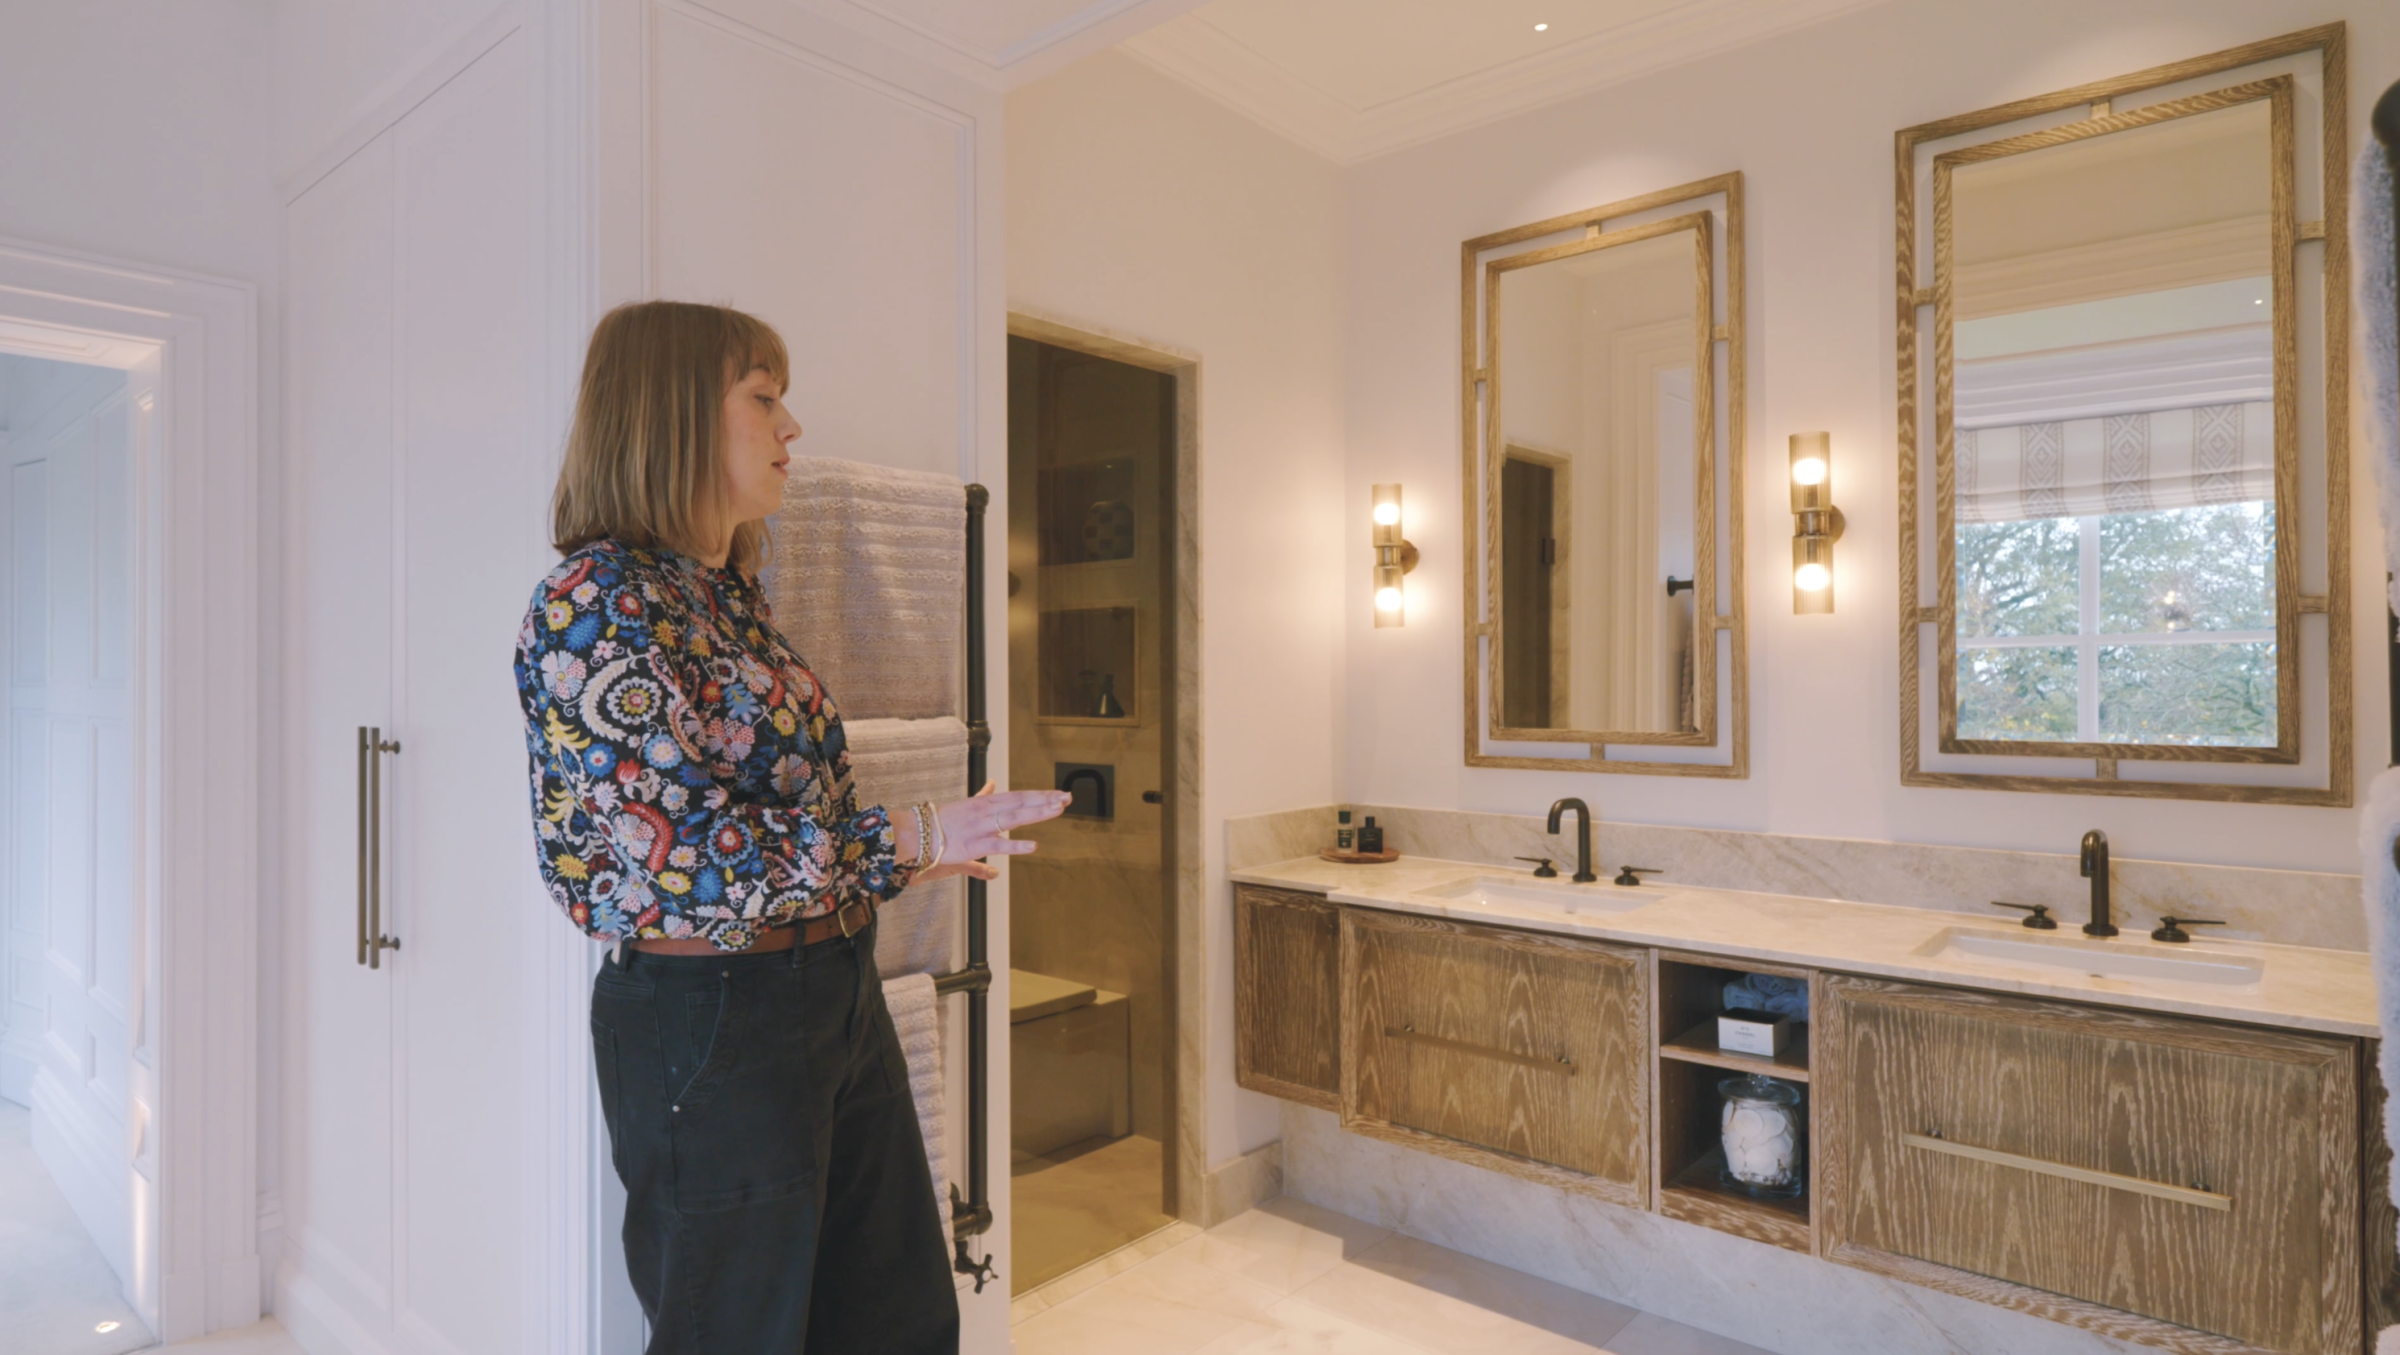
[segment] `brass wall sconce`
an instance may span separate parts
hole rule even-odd
[[[1791,505],[1795,518],[1793,545],[1793,610],[1795,614],[1831,614],[1834,610],[1833,568],[1835,543],[1842,537],[1845,523],[1840,510],[1833,505],[1830,484],[1830,435],[1824,431],[1790,435],[1789,442]]]
[[[1402,536],[1400,484],[1380,484],[1372,487],[1372,540],[1376,557],[1373,576],[1374,625],[1379,628],[1405,625],[1405,598],[1402,577],[1416,567],[1419,557],[1417,548]]]

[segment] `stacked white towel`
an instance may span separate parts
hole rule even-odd
[[[782,509],[771,522],[772,551],[764,583],[778,625],[833,694],[846,719],[955,717],[961,710],[960,654],[964,598],[964,485],[953,476],[813,458],[794,458],[789,464]]]
[[[932,977],[914,973],[885,981],[882,988],[908,1065],[910,1087],[929,1164],[943,1236],[947,1239],[950,1227],[946,1141],[945,1090],[942,1070],[940,1009]]]

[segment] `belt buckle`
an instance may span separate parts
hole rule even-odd
[[[871,921],[871,909],[864,903],[855,900],[839,907],[834,917],[842,938],[848,939],[854,936],[858,930],[862,930],[865,923],[861,923],[855,929],[848,920],[851,910],[855,908],[867,911]]]

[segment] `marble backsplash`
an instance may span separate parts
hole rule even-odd
[[[1652,881],[1944,910],[2003,920],[2019,916],[1990,901],[2045,904],[2069,927],[2082,923],[2090,895],[2074,855],[1823,838],[1599,821],[1594,824],[1594,869],[1606,877],[1627,864],[1661,869]],[[2348,874],[2199,865],[2117,857],[2112,863],[2112,901],[2120,928],[2148,930],[2161,914],[2226,920],[2213,934],[2288,944],[2363,951],[2367,943],[2359,877]],[[1377,805],[1352,805],[1355,820],[1374,814],[1389,846],[1406,854],[1526,869],[1518,857],[1552,856],[1570,873],[1574,848],[1571,826],[1553,838],[1542,817]],[[1229,870],[1309,855],[1330,843],[1338,807],[1330,805],[1227,820],[1226,852]]]

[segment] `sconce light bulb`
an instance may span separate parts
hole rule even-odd
[[[1400,514],[1399,504],[1388,502],[1375,504],[1373,511],[1373,520],[1378,525],[1388,526],[1398,522]]]
[[[1375,603],[1378,610],[1389,612],[1396,611],[1403,605],[1403,592],[1397,587],[1386,587],[1378,590],[1375,596]]]
[[[1822,459],[1811,457],[1793,462],[1791,466],[1792,479],[1797,485],[1812,486],[1824,483],[1827,477],[1827,463]]]
[[[1805,592],[1819,592],[1830,584],[1830,571],[1825,565],[1811,562],[1799,565],[1795,570],[1793,578],[1795,587]]]

